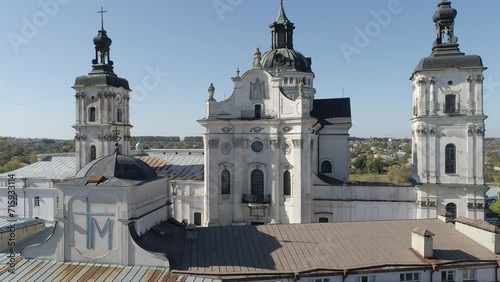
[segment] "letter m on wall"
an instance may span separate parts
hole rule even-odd
[[[104,237],[107,232],[108,242],[108,250],[111,250],[112,244],[112,223],[110,218],[108,218],[102,228],[100,228],[99,224],[96,219],[92,217],[89,230],[90,236],[89,235],[90,240],[88,242],[87,248],[95,250],[95,232],[93,231],[97,231],[97,232],[101,238],[105,238]]]

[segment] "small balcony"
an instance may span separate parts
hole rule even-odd
[[[271,203],[271,196],[270,194],[266,195],[257,195],[243,194],[242,201],[243,204],[247,204],[250,206],[269,206]]]

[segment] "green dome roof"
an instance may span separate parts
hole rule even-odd
[[[282,71],[288,71],[307,72],[312,73],[311,64],[311,58],[307,58],[297,51],[292,49],[284,48],[280,48],[269,51],[262,55],[261,60],[262,69],[266,70],[270,72],[276,72],[276,68]]]

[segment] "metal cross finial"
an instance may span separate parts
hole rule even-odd
[[[283,0],[281,0],[281,7],[283,7]]]
[[[100,11],[97,12],[101,14],[101,29],[104,30],[104,13],[108,11],[104,11],[102,6]]]

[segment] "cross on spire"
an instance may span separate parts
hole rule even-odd
[[[101,29],[104,30],[104,13],[108,11],[104,11],[102,6],[100,11],[97,12],[101,14]]]

